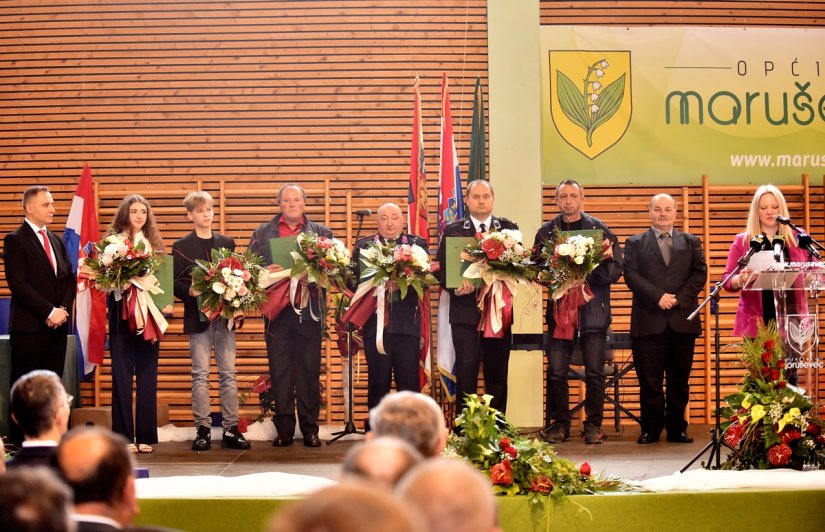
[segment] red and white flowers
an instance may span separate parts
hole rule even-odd
[[[196,260],[196,267],[192,270],[193,288],[199,292],[199,308],[210,321],[220,318],[228,319],[228,327],[238,326],[246,313],[257,309],[265,299],[265,294],[259,283],[263,271],[261,267],[262,259],[250,252],[236,253],[224,248],[211,250],[211,261]]]

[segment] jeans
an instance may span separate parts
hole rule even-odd
[[[234,331],[228,329],[225,320],[214,320],[204,332],[189,334],[189,345],[192,362],[192,404],[196,426],[211,427],[209,386],[210,354],[214,345],[215,356],[219,378],[219,391],[223,428],[227,429],[238,424],[238,415],[239,403],[237,391],[235,362],[236,358],[236,341]]]
[[[596,333],[583,333],[579,337],[585,369],[586,384],[585,407],[586,420],[584,425],[602,426],[605,395],[605,377],[604,372],[606,341],[606,331]],[[552,420],[569,425],[571,419],[569,411],[569,391],[568,374],[573,345],[573,340],[552,339],[548,356],[548,371],[546,383],[547,407],[545,416],[548,427]]]

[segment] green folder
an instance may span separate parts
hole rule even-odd
[[[272,259],[272,264],[276,264],[281,266],[285,269],[291,268],[294,262],[294,260],[290,252],[297,250],[297,236],[290,236],[288,237],[274,238],[270,240],[270,248]],[[264,265],[265,267],[269,265]]]
[[[459,288],[466,279],[462,275],[472,263],[461,259],[461,252],[470,244],[474,243],[477,239],[474,237],[446,237],[445,252],[445,257],[446,265],[442,265],[446,270],[446,288]],[[470,280],[475,284],[480,280]]]
[[[167,306],[173,304],[174,300],[174,294],[173,255],[162,255],[161,262],[154,274],[158,280],[160,287],[164,292],[161,294],[149,294],[160,311]]]

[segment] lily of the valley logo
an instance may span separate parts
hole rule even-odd
[[[551,116],[556,129],[566,142],[592,160],[618,142],[627,130],[631,115],[630,66],[630,51],[550,51]]]
[[[800,357],[806,357],[818,343],[817,326],[818,321],[816,314],[804,314],[790,315],[787,315],[787,341],[788,347],[796,353]]]

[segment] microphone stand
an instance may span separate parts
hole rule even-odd
[[[346,416],[344,429],[331,434],[332,438],[327,441],[327,446],[348,435],[355,434],[363,434],[366,432],[357,430],[353,420],[353,359],[354,355],[353,334],[353,325],[347,322],[347,364],[345,367],[347,374],[345,381],[345,408]],[[356,214],[359,219],[354,242],[358,242],[363,225],[365,215],[358,211]]]
[[[714,316],[714,323],[715,331],[714,338],[715,366],[714,370],[715,380],[715,421],[714,426],[711,430],[711,441],[680,470],[682,474],[688,469],[709,450],[711,451],[709,457],[708,462],[703,464],[705,469],[721,469],[721,447],[725,446],[732,451],[736,451],[725,442],[722,436],[721,423],[720,356],[720,344],[721,344],[718,306],[721,288],[748,263],[752,252],[739,259],[737,267],[715,285],[713,289],[700,305],[688,316],[687,320],[693,320],[707,304],[711,303],[711,312]],[[715,465],[712,464],[715,456]]]

